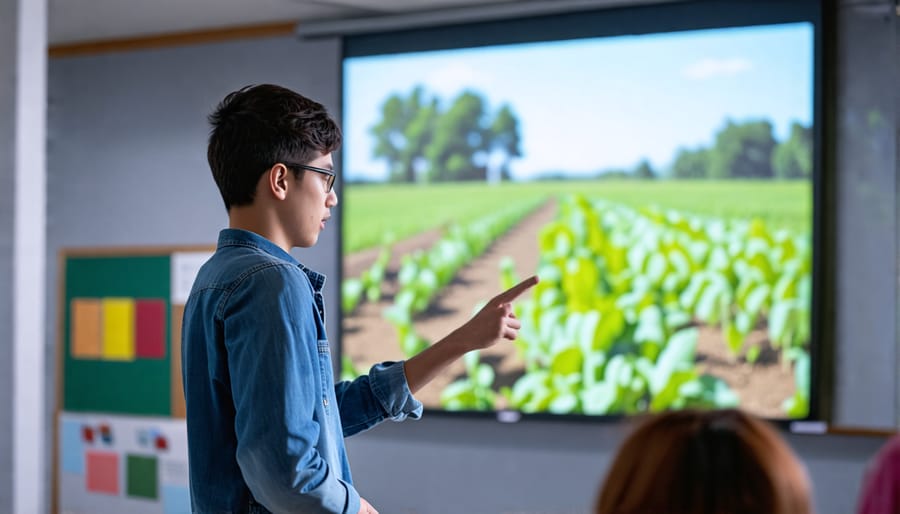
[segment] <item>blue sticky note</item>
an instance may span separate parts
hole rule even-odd
[[[69,420],[63,420],[61,423],[60,435],[61,457],[61,471],[83,475],[85,472],[85,451],[84,444],[81,437],[81,423]]]
[[[191,505],[189,487],[170,485],[162,485],[162,494],[163,510],[164,514],[191,514]]]

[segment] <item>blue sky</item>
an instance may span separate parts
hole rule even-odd
[[[492,113],[506,102],[520,119],[523,156],[511,162],[512,177],[523,181],[543,172],[560,170],[584,175],[611,168],[632,168],[644,157],[657,169],[667,169],[680,147],[710,146],[716,133],[729,118],[736,121],[765,118],[773,122],[777,139],[785,138],[793,121],[811,125],[813,114],[813,32],[811,23],[797,23],[771,26],[707,30],[652,35],[600,38],[354,58],[344,61],[343,173],[346,179],[385,179],[388,173],[385,161],[372,159],[373,138],[368,132],[380,116],[380,105],[392,94],[408,95],[415,85],[422,85],[427,93],[439,98],[446,107],[464,89],[474,89],[484,96]]]

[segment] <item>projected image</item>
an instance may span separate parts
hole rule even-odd
[[[409,358],[465,322],[491,296],[536,272],[542,281],[514,307],[523,324],[518,340],[467,355],[416,396],[430,409],[592,415],[628,414],[677,408],[740,406],[768,418],[806,418],[809,409],[812,281],[814,37],[811,23],[772,25],[346,58],[344,62],[344,147],[341,161],[343,188],[342,375],[350,379],[382,360]]]

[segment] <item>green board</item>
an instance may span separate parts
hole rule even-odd
[[[62,409],[67,411],[170,416],[172,412],[171,399],[171,322],[170,287],[171,260],[168,253],[163,255],[65,257],[63,305],[64,312],[63,339],[63,395]],[[139,358],[119,360],[76,358],[72,351],[72,309],[73,299],[92,299],[115,298],[138,299],[151,299],[164,302],[163,316],[165,354],[154,358]]]

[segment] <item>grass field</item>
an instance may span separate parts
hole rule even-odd
[[[481,183],[422,185],[346,185],[342,200],[344,227],[344,252],[350,253],[381,244],[385,234],[391,231],[398,240],[455,221],[466,224],[500,208],[550,195],[577,193],[596,198],[602,198],[636,208],[654,206],[707,216],[726,218],[761,218],[772,228],[785,228],[796,233],[810,232],[812,223],[812,185],[803,181],[673,181],[598,180],[594,181],[557,181],[488,185]]]

